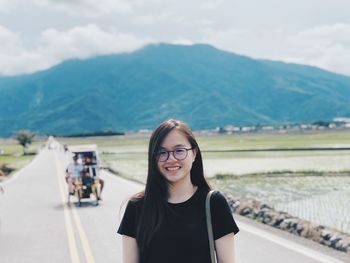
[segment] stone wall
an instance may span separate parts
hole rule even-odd
[[[253,200],[236,197],[228,193],[222,193],[225,195],[232,212],[255,220],[279,229],[307,238],[324,245],[346,253],[350,255],[350,235],[345,234],[333,229],[320,225],[295,217],[284,212],[278,211],[266,204]]]

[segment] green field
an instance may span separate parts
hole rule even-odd
[[[310,148],[339,147],[350,147],[350,130],[346,131],[334,131],[311,133],[281,134],[253,134],[231,135],[205,135],[200,133],[196,133],[196,137],[201,149],[203,152],[210,151],[248,150],[277,149]],[[132,134],[132,135],[105,137],[71,138],[57,138],[63,144],[88,144],[92,143],[97,144],[104,152],[110,150],[113,152],[134,152],[147,151],[149,136],[149,134]],[[245,153],[239,152],[240,155]]]
[[[280,134],[250,134],[234,135],[198,136],[198,140],[202,149],[206,150],[235,149],[253,149],[284,148],[316,147],[324,147],[338,145],[346,145],[350,148],[350,130],[348,131],[334,131],[311,133]]]
[[[23,155],[23,146],[19,145],[17,141],[13,139],[0,139],[0,148],[2,152],[0,156],[0,167],[6,165],[10,167],[15,169],[15,171],[23,167],[30,162],[30,160],[34,157],[38,150],[38,149],[46,142],[42,140],[38,140],[32,143],[26,150],[27,155]],[[4,178],[0,178],[0,180],[4,180]]]

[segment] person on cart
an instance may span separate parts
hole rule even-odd
[[[70,194],[74,194],[74,185],[75,181],[81,178],[82,176],[83,169],[83,165],[78,162],[78,157],[79,156],[75,155],[73,157],[73,163],[70,163],[68,166],[66,170],[66,181],[68,184],[69,192]]]
[[[100,185],[100,189],[99,200],[103,200],[101,198],[101,196],[104,186],[104,181],[100,176],[100,175],[97,162],[95,158],[93,158],[87,157],[84,161],[84,169],[86,169],[87,173],[93,178],[97,178]]]

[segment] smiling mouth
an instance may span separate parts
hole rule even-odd
[[[165,169],[168,171],[175,171],[180,169],[182,167],[176,166],[178,167],[166,167]]]

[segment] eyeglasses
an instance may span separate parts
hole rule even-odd
[[[160,150],[156,155],[156,159],[160,162],[165,162],[169,159],[170,153],[173,153],[174,158],[177,160],[182,160],[186,159],[187,155],[188,155],[188,151],[194,149],[192,148],[176,148],[175,150],[171,151],[164,150]]]

